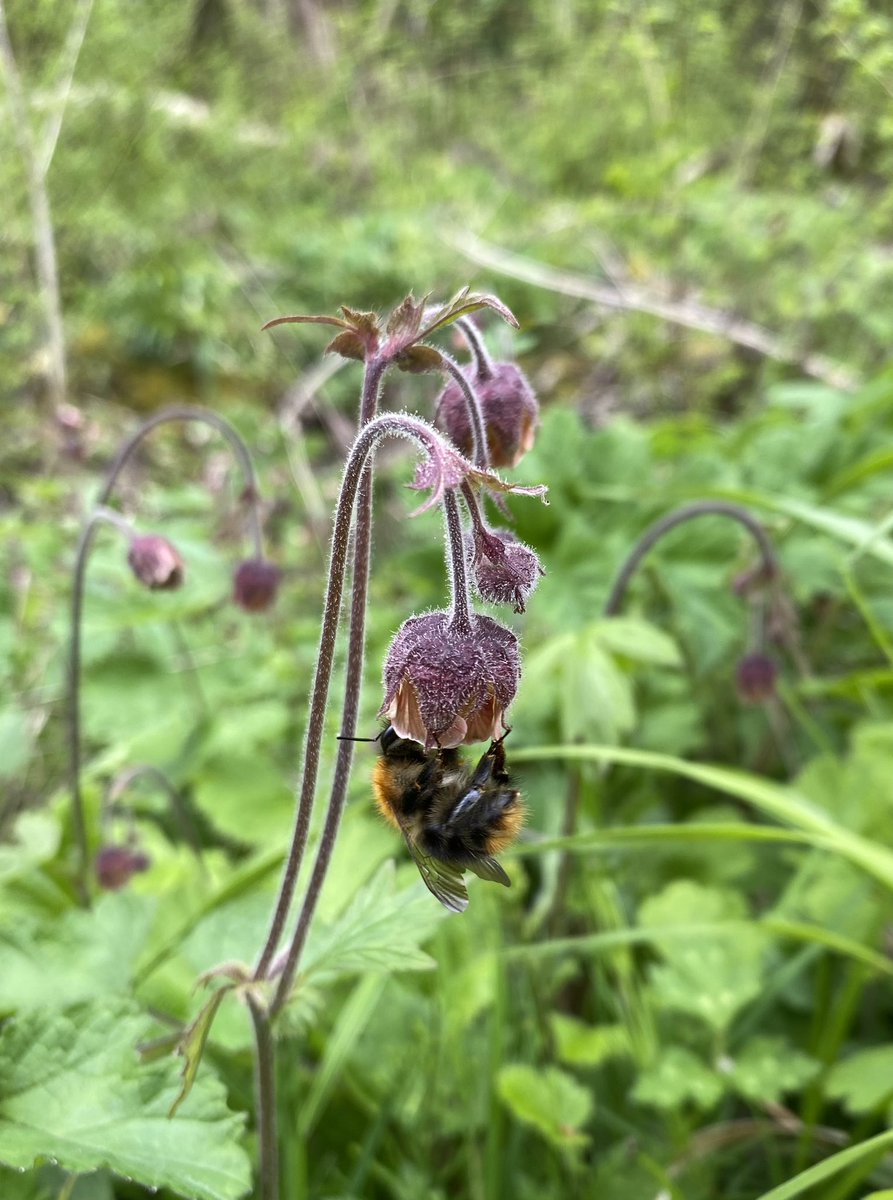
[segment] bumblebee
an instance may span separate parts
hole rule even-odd
[[[400,831],[428,889],[449,911],[463,912],[469,903],[462,872],[469,870],[480,877],[510,887],[510,879],[494,857],[516,838],[525,814],[519,791],[511,787],[502,739],[493,742],[472,771],[456,749],[439,749],[428,754],[416,741],[400,738],[390,724],[379,736],[381,752],[373,771],[373,784],[377,806],[386,820]]]

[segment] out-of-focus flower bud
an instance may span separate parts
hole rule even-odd
[[[175,547],[165,538],[157,534],[135,535],[131,541],[128,553],[128,562],[138,580],[152,590],[171,590],[177,588],[182,584],[184,576],[184,565],[181,557]]]
[[[463,743],[500,739],[508,731],[503,717],[515,694],[520,676],[520,656],[517,640],[510,630],[488,617],[473,615],[466,629],[451,622],[450,613],[441,611],[409,618],[398,631],[387,654],[384,672],[385,697],[379,715],[386,716],[399,736],[420,742],[426,749],[455,747]]]
[[[150,859],[145,853],[124,845],[108,845],[101,848],[96,856],[94,864],[97,881],[104,890],[116,891],[126,886],[134,875],[146,871],[150,865]]]
[[[503,530],[495,531],[480,527],[471,532],[471,572],[476,589],[483,600],[493,603],[512,604],[516,613],[523,612],[528,598],[545,572],[535,552],[516,539],[510,531]]]
[[[250,613],[265,611],[275,602],[281,578],[281,571],[276,565],[263,559],[254,559],[241,562],[234,573],[233,600],[238,606]]]
[[[486,378],[469,374],[469,381],[480,401],[491,462],[494,467],[514,467],[533,445],[539,418],[539,406],[531,385],[521,370],[512,362],[493,363],[492,374]],[[474,439],[466,401],[460,388],[454,381],[450,381],[437,400],[438,422],[460,451],[468,458],[473,454]]]
[[[736,674],[736,685],[739,696],[746,703],[755,704],[765,701],[774,695],[777,676],[777,669],[772,660],[762,653],[755,652],[747,655],[738,663]]]

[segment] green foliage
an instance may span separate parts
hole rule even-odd
[[[279,311],[387,310],[410,289],[444,299],[474,276],[474,291],[497,292],[521,318],[518,335],[481,319],[496,358],[520,356],[543,401],[543,426],[512,481],[550,485],[550,506],[510,502],[517,534],[540,553],[548,572],[521,620],[524,672],[506,752],[528,810],[526,837],[505,859],[512,890],[472,882],[469,912],[446,918],[369,802],[372,749],[358,744],[349,800],[292,999],[278,1023],[283,1195],[392,1200],[564,1196],[881,1200],[892,1188],[889,930],[893,921],[890,766],[893,755],[893,374],[890,369],[891,16],[880,0],[829,0],[821,5],[554,3],[157,4],[149,20],[119,0],[93,5],[69,89],[70,23],[87,5],[9,0],[5,8],[39,150],[62,113],[48,178],[75,415],[44,409],[45,334],[26,181],[11,122],[0,123],[2,467],[0,534],[0,1195],[9,1200],[137,1200],[160,1186],[166,1196],[235,1198],[249,1193],[255,1111],[244,982],[196,995],[196,978],[226,961],[241,981],[264,938],[287,843],[316,646],[329,522],[359,376],[351,363],[294,406],[325,341],[314,327],[258,332]],[[185,398],[228,413],[258,452],[271,555],[286,571],[276,609],[249,617],[227,602],[233,568],[247,554],[237,480],[216,442],[170,430],[154,436],[122,480],[121,508],[174,540],[186,559],[186,586],[171,595],[140,590],[112,533],[101,534],[87,574],[82,719],[89,849],[134,838],[151,864],[120,893],[76,895],[64,717],[69,573],[82,512],[136,415]],[[377,732],[377,670],[393,630],[410,613],[445,602],[437,516],[406,521],[409,464],[399,451],[380,458],[366,679],[358,733]],[[732,586],[756,561],[748,535],[721,517],[704,515],[662,538],[632,580],[618,616],[602,615],[614,578],[638,536],[663,514],[696,498],[740,503],[764,523],[780,558],[782,603],[769,627],[779,693],[760,707],[737,698],[734,673],[760,620],[759,601]],[[616,308],[470,263],[467,233],[604,290]],[[111,810],[104,799],[118,771],[142,762],[165,769],[181,804],[143,778]],[[431,415],[432,380],[390,376],[384,402]],[[329,785],[343,688],[336,674],[324,742],[321,796]],[[776,337],[768,355],[739,340],[739,319]],[[709,305],[728,316],[719,335],[697,327]],[[452,333],[433,338],[464,356]]]
[[[23,1169],[49,1156],[68,1170],[90,1172],[105,1166],[126,1178],[135,1178],[152,1188],[165,1186],[196,1200],[239,1200],[250,1188],[249,1160],[238,1144],[243,1121],[227,1109],[223,1087],[209,1076],[199,1081],[176,1121],[167,1115],[178,1089],[173,1062],[139,1067],[134,1049],[146,1021],[126,1006],[109,1006],[92,1013],[23,1017],[7,1023],[0,1036],[3,1083],[0,1087],[0,1162]]]

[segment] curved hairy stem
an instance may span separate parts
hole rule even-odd
[[[69,779],[72,817],[77,854],[77,878],[82,897],[86,902],[89,854],[81,786],[81,723],[80,704],[82,619],[86,570],[90,552],[98,527],[103,524],[111,525],[129,538],[133,538],[134,530],[120,515],[100,506],[91,515],[82,529],[76,551],[71,600],[69,642],[67,722],[68,729]]]
[[[460,329],[468,344],[474,360],[477,378],[483,382],[493,377],[493,363],[482,337],[474,321],[468,317],[459,317],[455,323]]]
[[[195,422],[207,424],[220,432],[228,444],[239,465],[244,481],[243,495],[249,505],[250,521],[250,531],[255,558],[263,559],[263,543],[259,494],[253,460],[246,444],[233,425],[217,413],[199,406],[175,406],[163,410],[146,420],[122,445],[109,468],[102,488],[97,500],[97,504],[105,504],[109,501],[121,472],[145,437],[160,425],[175,422]]]
[[[408,414],[381,414],[362,427],[348,457],[336,509],[319,652],[311,697],[296,821],[283,881],[266,942],[255,971],[255,980],[267,977],[284,926],[303,856],[315,796],[324,719],[332,670],[335,642],[338,627],[353,509],[369,457],[382,439],[388,436],[408,438],[427,450],[444,440],[425,422]],[[321,863],[328,863],[329,844],[325,856],[318,861],[302,917],[283,962],[277,963],[276,970],[281,976],[271,1011],[278,1011],[287,998],[324,872]],[[341,756],[341,770],[337,775],[339,791],[346,788],[350,757],[346,753]],[[359,678],[358,673],[356,691],[352,690],[347,720],[355,728]],[[341,803],[336,796],[329,804],[330,831],[335,829]],[[353,730],[343,726],[342,735],[349,736]],[[356,666],[361,669],[361,659],[355,655]],[[359,636],[360,624],[354,624]]]
[[[760,555],[762,572],[767,580],[775,579],[780,572],[777,557],[764,527],[747,509],[730,502],[706,500],[684,505],[661,518],[648,528],[635,544],[618,572],[603,610],[605,616],[616,615],[622,606],[629,584],[641,563],[656,543],[668,532],[679,525],[698,517],[712,515],[724,516],[736,521],[746,529],[756,544]]]
[[[451,590],[450,605],[450,625],[458,631],[467,632],[471,629],[471,602],[463,533],[455,491],[450,489],[445,492],[443,501],[446,533],[448,572]]]
[[[487,470],[490,465],[489,452],[481,403],[471,384],[455,359],[443,350],[438,348],[443,363],[444,371],[458,386],[465,400],[473,437],[473,450],[471,458],[475,465]]]

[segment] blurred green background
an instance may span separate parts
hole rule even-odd
[[[355,420],[361,367],[320,360],[326,333],[311,326],[259,331],[278,313],[392,308],[409,290],[444,300],[464,284],[500,295],[520,319],[519,333],[481,318],[493,354],[520,361],[541,397],[543,428],[513,478],[550,485],[550,506],[512,499],[516,532],[540,552],[548,573],[516,628],[527,650],[508,757],[529,805],[528,834],[507,862],[513,890],[474,886],[467,915],[446,920],[370,804],[371,749],[358,748],[348,810],[297,994],[281,1028],[279,1094],[284,1196],[332,1200],[525,1200],[546,1195],[632,1200],[739,1200],[800,1195],[817,1168],[810,1196],[857,1200],[893,1185],[887,1138],[893,1092],[890,829],[893,810],[893,377],[893,17],[883,0],[430,2],[4,0],[0,126],[0,590],[0,1195],[5,1200],[129,1200],[149,1193],[226,1200],[247,1194],[255,1154],[250,1023],[234,998],[222,1003],[193,1094],[173,1123],[164,1116],[177,1088],[178,1060],[134,1066],[133,1043],[179,1028],[199,1011],[195,977],[224,959],[253,960],[265,932],[287,840],[317,638],[331,508]],[[64,703],[71,570],[79,531],[121,437],[167,404],[203,403],[232,419],[257,455],[270,555],[285,571],[276,609],[249,617],[229,602],[233,566],[248,553],[238,476],[220,439],[201,427],[159,429],[125,475],[117,502],[138,524],[173,538],[186,560],[187,585],[171,595],[140,592],[111,533],[102,533],[88,573],[84,637],[84,783],[92,848],[136,834],[151,868],[83,913],[73,887]],[[363,729],[375,732],[380,663],[392,632],[406,616],[446,602],[437,515],[409,521],[411,458],[388,447],[380,458]],[[674,506],[700,497],[741,502],[767,525],[782,561],[785,611],[770,633],[780,682],[764,705],[737,696],[735,668],[752,643],[753,605],[730,586],[756,560],[737,525],[706,516],[669,535],[636,578],[620,619],[600,617],[614,573],[644,528]],[[185,824],[147,782],[102,826],[103,794],[117,772],[137,762],[165,769],[188,808]],[[384,403],[432,415],[434,379],[389,376]],[[580,813],[565,887],[556,842],[569,801]],[[324,780],[339,726],[335,681]]]

